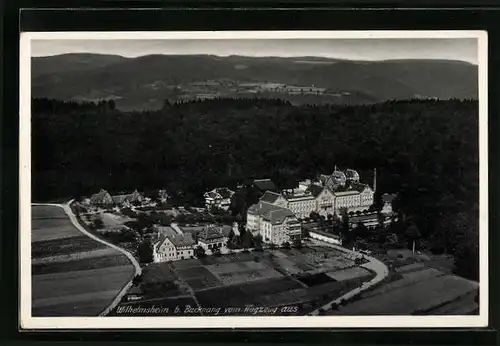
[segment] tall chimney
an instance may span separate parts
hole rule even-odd
[[[374,177],[373,188],[374,192],[376,191],[377,179],[377,171],[375,167],[374,169]]]

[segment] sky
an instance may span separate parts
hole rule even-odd
[[[35,39],[31,41],[32,56],[48,56],[69,53],[85,53],[114,54],[126,57],[134,57],[152,54],[164,54],[168,55],[185,54],[208,54],[222,56],[236,55],[251,56],[277,56],[281,57],[310,56],[357,60],[422,59],[436,59],[459,60],[478,65],[478,44],[476,38],[437,38],[433,39],[425,38],[396,38],[390,39],[378,38],[376,39],[228,39],[202,39],[170,40],[166,39],[100,40],[69,39],[45,40]]]

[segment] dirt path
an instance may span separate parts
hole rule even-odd
[[[353,255],[361,256],[370,261],[360,266],[373,271],[377,274],[371,281],[364,283],[360,286],[352,290],[330,302],[315,310],[308,315],[319,315],[322,308],[326,312],[331,309],[333,304],[337,304],[342,300],[346,300],[355,296],[365,290],[366,290],[379,283],[387,277],[389,273],[388,267],[382,262],[370,256],[364,255],[360,253],[344,248],[340,246],[316,240],[315,241],[316,243],[339,250],[339,251]]]
[[[74,227],[87,236],[98,242],[106,245],[118,251],[127,257],[131,262],[134,266],[135,270],[135,275],[139,275],[142,273],[142,269],[139,263],[131,253],[124,249],[102,239],[89,232],[79,223],[77,218],[70,207],[73,199],[65,204],[39,203],[32,203],[32,206],[52,206],[61,208],[64,210]],[[105,309],[101,312],[100,316],[104,316],[108,314],[111,310],[115,308],[132,285],[132,280],[130,280],[120,291],[110,305]]]

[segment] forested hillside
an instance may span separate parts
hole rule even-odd
[[[477,98],[477,66],[466,62],[443,60],[409,60],[359,61],[306,57],[262,57],[195,55],[149,55],[132,58],[108,55],[74,53],[48,57],[33,57],[32,62],[32,96],[41,98],[45,97],[66,100],[79,100],[116,99],[117,109],[128,110],[156,109],[161,106],[162,100],[167,97],[174,101],[181,100],[175,87],[181,87],[192,96],[208,91],[193,91],[189,83],[218,79],[229,80],[236,83],[249,82],[269,82],[325,88],[336,96],[324,96],[313,98],[294,95],[286,96],[296,104],[327,102],[337,104],[361,104],[382,102],[388,100],[407,99],[420,97],[445,99],[454,98]],[[210,90],[233,98],[229,87]]]
[[[272,177],[281,188],[294,186],[298,180],[333,171],[334,165],[359,169],[363,180],[371,184],[373,167],[378,171],[378,192],[399,192],[400,198],[398,208],[406,215],[414,217],[423,235],[448,252],[462,252],[466,267],[477,269],[478,215],[478,102],[453,100],[445,101],[398,101],[362,106],[294,106],[281,100],[233,99],[220,99],[169,105],[158,111],[126,113],[115,110],[112,102],[80,105],[46,100],[34,100],[32,122],[33,198],[39,200],[93,193],[102,188],[115,191],[166,187],[179,202],[200,203],[204,191],[219,186],[233,187],[247,178]]]

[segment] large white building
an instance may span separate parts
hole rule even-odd
[[[210,191],[209,191],[204,194],[205,201],[205,205],[208,210],[215,208],[221,209],[226,211],[229,209],[231,202],[231,198],[235,192],[227,188],[216,188]]]
[[[355,170],[349,169],[342,171],[335,169],[331,175],[320,175],[319,180],[315,181],[307,180],[300,182],[298,188],[291,190],[286,190],[279,194],[267,190],[259,200],[288,209],[294,213],[299,218],[304,218],[309,216],[313,212],[320,214],[325,216],[329,214],[341,216],[343,209],[348,212],[367,211],[374,203],[374,196],[376,185],[375,181],[373,188],[366,184],[360,183],[360,176]]]
[[[159,239],[153,247],[153,257],[155,262],[175,261],[194,257],[194,249],[196,244],[190,233],[182,234],[166,234],[162,232],[159,232]]]
[[[278,205],[261,200],[249,208],[247,214],[247,229],[254,234],[260,234],[264,242],[278,245],[282,245],[285,243],[292,243],[301,238],[301,226],[295,215],[291,210]],[[280,198],[279,194],[274,201],[279,203],[283,201]]]

